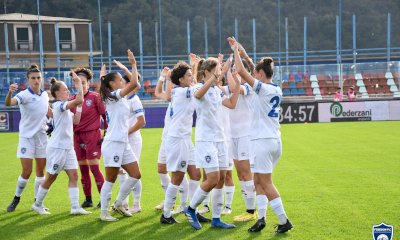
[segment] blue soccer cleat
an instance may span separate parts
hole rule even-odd
[[[213,218],[211,223],[212,227],[216,228],[220,228],[227,229],[236,228],[236,226],[232,224],[225,223],[220,220],[220,218]]]
[[[197,216],[196,215],[196,211],[187,207],[187,208],[184,209],[184,213],[188,220],[191,226],[197,230],[201,229],[202,227],[198,220]]]

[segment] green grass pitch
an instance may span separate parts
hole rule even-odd
[[[394,239],[399,239],[400,233],[400,154],[399,150],[400,132],[400,122],[354,122],[348,123],[303,124],[282,125],[283,155],[274,173],[274,180],[281,194],[286,212],[295,226],[288,234],[278,235],[273,234],[273,226],[279,222],[269,207],[267,214],[267,227],[259,234],[251,234],[246,231],[254,222],[238,223],[237,228],[232,230],[212,229],[209,224],[203,224],[202,230],[196,231],[190,227],[183,215],[177,216],[181,224],[169,226],[159,224],[160,212],[155,212],[154,207],[164,198],[157,173],[157,157],[162,129],[142,129],[143,143],[141,162],[142,179],[143,183],[142,212],[130,218],[119,217],[120,221],[113,223],[99,222],[99,209],[89,209],[94,213],[87,216],[69,216],[70,203],[67,191],[67,174],[62,173],[51,189],[44,203],[50,209],[51,215],[40,216],[32,211],[34,173],[33,173],[16,212],[6,214],[6,208],[12,199],[15,191],[16,180],[20,173],[20,163],[15,155],[18,137],[17,133],[0,133],[0,187],[0,239],[44,239],[48,240],[61,239],[254,239],[372,239],[372,225],[383,222],[394,226]],[[232,222],[234,216],[243,212],[244,204],[240,194],[240,187],[236,185],[232,214],[221,218],[228,222]],[[94,185],[93,192],[94,205],[98,203],[99,197]],[[115,184],[112,203],[116,196],[119,185]],[[80,201],[84,198],[81,190]]]

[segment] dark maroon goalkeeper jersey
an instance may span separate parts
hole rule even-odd
[[[105,104],[101,100],[100,96],[97,92],[89,91],[84,95],[84,100],[82,106],[82,110],[80,123],[78,125],[74,125],[74,132],[84,132],[96,130],[100,129],[101,124],[100,119],[102,117],[104,121],[105,129],[108,127],[105,121]],[[76,108],[70,109],[74,114],[76,112]],[[70,100],[75,99],[77,95],[73,95]]]

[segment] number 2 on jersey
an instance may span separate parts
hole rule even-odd
[[[279,105],[281,100],[279,96],[277,96],[273,97],[269,102],[273,104],[272,109],[268,114],[269,117],[274,117],[274,118],[279,116],[279,114],[276,110],[276,109]]]

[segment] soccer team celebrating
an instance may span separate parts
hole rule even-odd
[[[282,153],[279,118],[280,105],[282,98],[282,92],[279,86],[273,83],[274,65],[272,58],[264,57],[255,66],[241,44],[233,38],[227,38],[233,54],[223,63],[223,57],[202,59],[191,53],[190,64],[180,61],[171,69],[166,67],[162,70],[155,91],[155,96],[169,102],[165,117],[158,159],[158,172],[165,198],[155,209],[162,211],[159,221],[163,224],[177,224],[174,214],[183,213],[192,227],[198,230],[202,228],[201,223],[211,223],[211,227],[227,229],[236,227],[232,224],[223,222],[220,215],[232,213],[232,202],[235,189],[232,178],[232,168],[236,168],[246,209],[242,214],[234,217],[234,222],[256,221],[248,232],[260,232],[266,225],[266,214],[268,203],[279,219],[275,233],[284,233],[293,228],[285,212],[280,195],[272,180],[272,173]],[[145,124],[144,108],[136,92],[141,88],[134,54],[128,49],[130,69],[114,59],[115,63],[125,75],[115,72],[106,73],[106,65],[102,66],[100,73],[101,82],[100,93],[89,90],[89,85],[94,76],[88,68],[75,68],[70,73],[77,93],[72,96],[64,82],[51,79],[50,93],[53,100],[49,103],[48,93],[40,89],[42,79],[41,70],[34,64],[27,71],[28,88],[12,96],[18,88],[17,84],[11,84],[5,102],[6,106],[19,106],[21,115],[17,156],[21,160],[22,172],[18,179],[14,198],[6,211],[11,212],[16,209],[32,171],[32,161],[36,159],[36,172],[33,210],[39,214],[49,214],[49,209],[42,204],[59,173],[64,170],[69,177],[68,188],[71,204],[70,214],[76,215],[92,213],[84,209],[93,206],[91,173],[101,197],[97,207],[101,208],[100,219],[104,221],[118,221],[108,213],[110,209],[127,217],[142,211],[140,203],[142,188],[139,162],[142,146],[141,129]],[[81,173],[81,183],[86,199],[79,205],[78,165]],[[110,206],[113,185],[118,178],[120,185],[116,201]],[[192,141],[193,113],[196,113],[195,145]],[[99,170],[101,154],[104,162],[105,175]],[[52,127],[50,139],[46,134],[47,124]],[[180,205],[174,209],[178,192],[180,196]],[[202,216],[211,209],[212,219]],[[130,208],[128,198],[132,192],[133,203]],[[105,129],[103,134],[101,130],[101,118]]]

